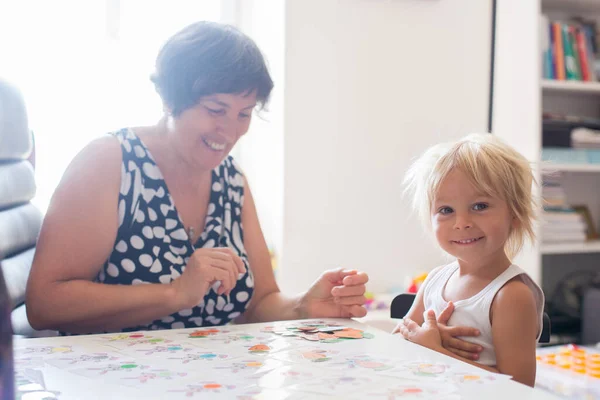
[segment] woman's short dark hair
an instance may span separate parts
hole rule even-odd
[[[151,79],[163,101],[175,117],[185,110],[196,105],[201,97],[217,93],[245,94],[255,91],[258,103],[264,109],[273,87],[273,83],[261,52],[253,40],[234,27],[212,22],[201,21],[187,26],[169,39],[160,50],[156,60],[156,70]]]

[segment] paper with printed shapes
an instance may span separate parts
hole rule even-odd
[[[455,366],[426,360],[407,360],[369,351],[369,338],[379,334],[356,323],[345,326],[344,321],[323,319],[252,325],[234,325],[221,327],[107,334],[84,337],[66,337],[20,340],[15,343],[15,361],[16,375],[38,383],[22,386],[61,394],[61,399],[86,398],[86,393],[71,397],[55,385],[46,385],[45,376],[61,377],[61,381],[85,382],[83,387],[109,391],[116,387],[136,393],[135,398],[162,398],[313,399],[339,397],[346,399],[359,398],[367,393],[373,398],[411,398],[420,399],[453,398],[456,387],[494,384],[508,378],[496,374],[459,369]]]
[[[442,400],[460,400],[461,397],[457,386],[449,383],[423,382],[417,383],[400,383],[383,385],[378,388],[374,389],[373,388],[366,390],[360,398],[378,399],[387,400],[431,399]]]

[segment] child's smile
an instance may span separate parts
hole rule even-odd
[[[484,193],[473,185],[467,176],[460,169],[453,169],[442,181],[435,196],[432,209],[432,225],[437,239],[441,247],[460,261],[475,266],[498,262],[504,263],[506,259],[504,247],[511,231],[512,218],[506,202],[496,197]]]
[[[452,243],[455,244],[459,245],[464,246],[472,245],[478,242],[483,239],[484,239],[484,236],[479,236],[481,237],[477,237],[466,239],[453,240]]]

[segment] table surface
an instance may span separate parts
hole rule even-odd
[[[502,375],[493,374],[409,342],[400,337],[356,321],[343,319],[324,319],[319,324],[330,326],[337,325],[361,331],[370,338],[348,339],[325,339],[314,341],[280,334],[297,335],[297,327],[318,322],[313,320],[227,326],[214,328],[186,329],[132,333],[14,340],[16,381],[22,395],[30,391],[40,398],[40,391],[46,391],[47,398],[70,399],[128,399],[227,398],[308,399],[331,398],[356,399],[362,398],[501,399],[539,400],[556,398],[546,392],[519,384]]]

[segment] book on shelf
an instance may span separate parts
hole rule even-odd
[[[564,128],[557,130],[550,129],[543,125],[542,138],[542,160],[545,161],[561,163],[600,164],[600,130],[591,129],[586,127]]]
[[[581,215],[586,223],[587,239],[598,239],[599,236],[594,222],[589,209],[587,205],[573,205],[572,207],[575,211],[577,213]]]
[[[547,147],[542,149],[542,161],[547,163],[570,164],[595,164],[600,162],[600,149],[596,150],[592,149],[556,148],[551,148]]]
[[[566,21],[550,20],[547,15],[542,14],[540,22],[543,76],[546,79],[580,81],[598,81],[598,75],[596,71],[600,66],[600,61],[598,57],[598,48],[596,40],[597,31],[595,21],[579,17],[570,19]]]
[[[590,214],[588,207],[584,205],[571,206],[551,207],[545,206],[542,214],[541,223],[541,241],[545,243],[576,242],[582,242],[587,240],[596,239],[598,236],[595,226]]]
[[[581,76],[574,46],[573,45],[572,26],[558,23],[561,30],[564,55],[565,73],[567,80],[581,80],[580,77]]]
[[[584,242],[587,240],[587,236],[585,232],[578,232],[558,233],[554,234],[543,231],[541,237],[542,243],[551,243],[574,242]]]
[[[600,129],[600,119],[596,118],[573,115],[561,113],[553,112],[543,112],[542,116],[544,123],[550,124],[558,126],[566,126],[571,128],[580,127],[587,127],[593,129]]]
[[[540,34],[541,40],[541,44],[543,60],[543,77],[549,79],[549,77],[553,76],[555,71],[556,67],[553,60],[553,52],[550,46],[550,37],[552,33],[551,30],[548,18],[546,15],[541,15],[540,27],[541,31]]]
[[[571,130],[571,143],[574,148],[600,148],[600,130],[595,130],[583,127],[579,127]]]
[[[555,180],[553,176],[545,175],[543,175],[542,196],[545,208],[562,208],[567,207],[566,195],[560,183]],[[560,219],[565,221],[565,218]]]
[[[542,146],[555,148],[560,147],[569,148],[573,147],[578,148],[596,148],[596,143],[600,143],[600,119],[563,114],[543,112],[542,117]]]
[[[587,226],[584,220],[581,221],[565,223],[544,223],[542,227],[544,233],[555,234],[566,234],[587,233]]]
[[[542,226],[545,226],[545,224],[569,224],[573,223],[577,224],[583,222],[584,222],[584,218],[573,210],[569,208],[570,212],[546,211],[543,212],[543,218]]]

